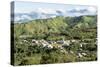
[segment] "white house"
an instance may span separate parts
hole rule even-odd
[[[52,45],[48,45],[47,47],[52,49],[54,47]]]
[[[78,53],[78,57],[80,58],[84,56],[80,53]]]
[[[34,39],[32,39],[32,43],[38,44],[38,41]]]
[[[82,53],[82,55],[86,56],[87,54],[86,53]]]

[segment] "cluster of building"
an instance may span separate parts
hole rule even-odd
[[[63,51],[61,52],[67,52],[64,50],[64,46],[70,47],[69,46],[73,43],[79,43],[80,49],[81,51],[82,49],[81,48],[85,45],[89,44],[87,42],[86,44],[83,40],[83,44],[82,41],[80,44],[80,40],[64,40],[52,41],[48,40],[48,41],[43,39],[39,40],[32,39],[31,44],[32,45],[40,45],[44,47],[48,47],[46,48],[51,49],[55,47],[60,49]],[[87,54],[83,52],[78,52],[77,54],[79,58],[80,56],[80,58],[87,55]],[[74,52],[70,50],[70,53],[74,54]],[[29,42],[26,40],[24,40],[24,42]],[[88,41],[89,41],[89,40],[88,39]],[[56,45],[57,46],[55,46],[55,45]]]

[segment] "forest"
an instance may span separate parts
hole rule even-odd
[[[24,65],[39,64],[43,64],[60,63],[78,62],[91,61],[96,61],[97,59],[97,15],[85,15],[81,16],[73,17],[68,17],[58,16],[54,18],[42,19],[38,19],[22,23],[13,23],[11,24],[14,29],[14,35],[11,36],[14,38],[14,56],[13,61],[14,59],[14,65]]]

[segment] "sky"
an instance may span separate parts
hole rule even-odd
[[[46,3],[39,3],[27,2],[19,1],[15,1],[15,13],[20,13],[25,12],[25,13],[33,11],[37,9],[37,8],[50,9],[56,9],[69,10],[73,9],[73,8],[78,10],[81,9],[87,9],[91,11],[95,11],[94,12],[96,11],[96,7],[94,6],[90,6],[76,5],[72,5],[60,4]]]
[[[30,2],[18,1],[14,1],[14,11],[15,15],[17,13],[27,13],[36,12],[40,13],[40,12],[48,14],[56,14],[57,12],[56,11],[58,10],[62,12],[63,14],[63,16],[73,16],[88,15],[96,15],[97,13],[97,7],[92,5],[78,5],[64,4],[49,3],[44,3],[34,2]]]

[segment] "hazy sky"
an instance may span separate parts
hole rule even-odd
[[[78,10],[82,9],[86,9],[92,13],[96,13],[97,12],[97,8],[94,6],[90,6],[76,5],[72,5],[60,4],[46,3],[39,3],[29,2],[15,1],[15,13],[26,13],[34,11],[38,11],[36,10],[38,9],[42,11],[42,9],[45,9],[48,13],[48,11],[50,12],[51,11],[52,12],[54,10],[59,9],[63,11],[64,10],[68,11],[74,9],[78,11]],[[47,9],[47,10],[46,10],[46,9]]]
[[[34,10],[38,8],[43,8],[47,9],[45,8],[50,9],[60,9],[67,10],[75,8],[78,9],[88,9],[94,11],[96,10],[96,7],[94,6],[87,6],[77,5],[73,5],[59,4],[45,3],[37,3],[29,2],[15,1],[15,12],[29,12]]]

